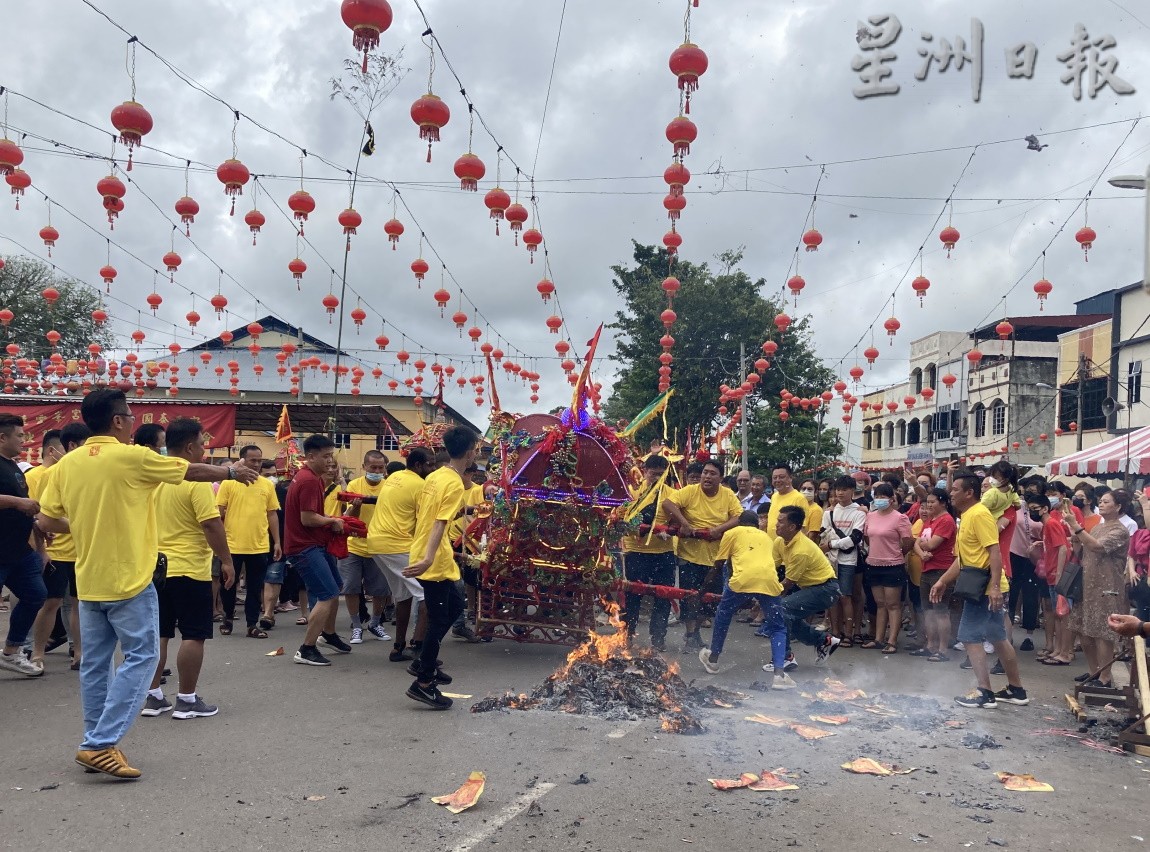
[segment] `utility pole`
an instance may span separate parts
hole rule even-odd
[[[741,469],[749,469],[748,450],[748,431],[746,401],[745,393],[740,400],[741,452]],[[746,375],[747,369],[745,347],[744,343],[740,342],[740,371],[742,375]]]
[[[1084,390],[1087,360],[1084,352],[1080,352],[1078,363],[1078,384],[1076,432],[1076,451],[1081,451],[1083,448],[1083,412]]]

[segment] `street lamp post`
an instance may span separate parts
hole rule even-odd
[[[1150,293],[1150,166],[1148,166],[1145,176],[1129,175],[1117,176],[1108,180],[1109,185],[1119,188],[1143,191],[1145,198],[1145,207],[1146,211],[1144,245],[1144,263],[1143,290]]]

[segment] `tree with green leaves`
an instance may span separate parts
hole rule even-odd
[[[20,356],[40,360],[48,358],[54,351],[68,359],[89,357],[88,345],[94,342],[108,348],[116,346],[115,337],[107,327],[97,327],[91,313],[101,307],[99,295],[86,285],[64,276],[46,263],[24,256],[6,256],[0,274],[0,308],[10,310],[14,316],[9,325],[0,333],[4,338],[3,345],[14,343],[20,347]],[[51,307],[41,294],[51,286],[59,292],[59,299]],[[45,336],[53,329],[62,336],[55,351]]]
[[[772,338],[779,347],[757,385],[746,395],[749,467],[762,471],[779,462],[787,462],[797,470],[814,466],[818,416],[795,406],[785,423],[779,419],[780,394],[784,389],[801,398],[815,397],[832,386],[836,378],[814,353],[810,340],[808,316],[795,320],[783,336],[777,332],[773,319],[787,308],[781,297],[764,298],[765,279],[753,279],[739,267],[743,253],[731,250],[717,256],[719,270],[676,257],[671,273],[681,284],[673,304],[677,318],[669,333],[674,339],[671,385],[675,392],[667,406],[668,437],[682,450],[689,430],[696,450],[703,435],[713,436],[736,410],[738,402],[728,402],[729,417],[718,415],[720,385],[739,386],[763,354],[761,345]],[[607,420],[628,419],[646,406],[658,395],[660,340],[666,333],[659,316],[668,306],[662,283],[671,264],[666,249],[634,243],[634,265],[613,267],[613,286],[625,305],[610,327],[616,331],[616,351],[612,358],[622,366],[605,411]],[[837,459],[843,448],[837,428],[823,428],[819,442],[819,463]],[[663,423],[657,418],[637,435],[641,446],[661,433]],[[834,403],[824,416],[828,425],[838,420]],[[726,447],[739,449],[737,426]],[[746,364],[739,362],[739,344],[746,346]]]

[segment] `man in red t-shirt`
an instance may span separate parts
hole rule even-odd
[[[1069,541],[1066,527],[1060,516],[1052,512],[1049,498],[1035,495],[1027,498],[1027,508],[1031,522],[1042,522],[1044,558],[1052,603],[1048,612],[1047,631],[1053,631],[1053,642],[1047,642],[1054,652],[1038,661],[1045,665],[1062,666],[1069,665],[1073,656],[1073,633],[1067,628],[1066,617],[1056,615],[1057,598],[1054,589],[1069,556]]]
[[[342,518],[326,516],[324,512],[325,488],[322,477],[334,464],[334,443],[323,435],[312,435],[303,442],[305,465],[295,475],[288,490],[284,513],[284,537],[283,550],[287,561],[295,568],[306,588],[312,607],[304,643],[295,654],[294,663],[325,667],[331,662],[315,648],[318,640],[338,653],[349,653],[352,649],[334,632],[342,580],[335,557],[326,550],[333,536],[344,531]]]

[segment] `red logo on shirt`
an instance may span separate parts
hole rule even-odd
[[[100,447],[98,445],[96,446],[89,447],[89,456],[95,456],[99,455],[100,451]]]

